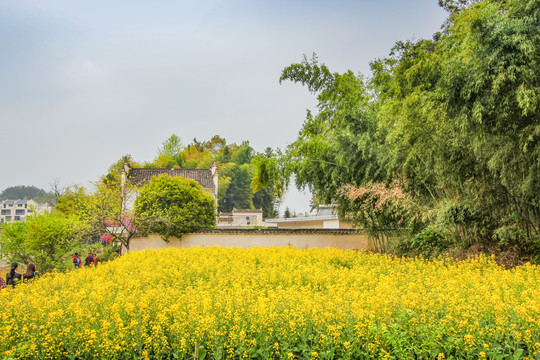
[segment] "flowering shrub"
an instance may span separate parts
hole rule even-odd
[[[0,292],[0,320],[2,335],[0,358],[123,359],[127,358],[188,359],[260,358],[265,359],[359,359],[382,358],[404,359],[497,358],[540,358],[540,269],[530,264],[506,271],[487,258],[481,257],[461,262],[450,260],[399,259],[384,255],[329,249],[255,248],[246,250],[221,248],[197,248],[134,252],[100,266],[44,276],[35,282],[25,283]]]

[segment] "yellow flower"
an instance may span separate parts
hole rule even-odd
[[[101,358],[120,358],[124,351],[137,358],[167,358],[174,352],[184,358],[218,349],[231,357],[254,356],[256,349],[272,344],[274,357],[281,357],[280,350],[291,360],[295,358],[293,349],[305,340],[314,345],[308,358],[319,359],[323,352],[341,347],[341,351],[350,351],[352,344],[378,358],[395,358],[391,342],[414,338],[425,339],[427,332],[436,332],[444,338],[462,338],[464,342],[455,346],[456,357],[466,357],[479,343],[487,353],[497,330],[520,335],[522,344],[528,348],[532,358],[538,358],[540,325],[536,319],[540,303],[540,269],[530,264],[507,271],[484,257],[460,261],[441,258],[435,260],[395,258],[388,255],[327,249],[259,248],[246,249],[218,248],[194,248],[133,252],[88,271],[50,274],[35,281],[0,293],[0,323],[4,332],[16,334],[0,342],[0,357],[23,358],[64,358],[66,349],[79,349],[81,359],[90,352]],[[446,359],[442,351],[436,359]],[[448,342],[444,346],[456,345]]]

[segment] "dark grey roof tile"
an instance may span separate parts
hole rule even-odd
[[[141,186],[147,184],[152,177],[161,175],[162,174],[167,174],[172,177],[180,176],[197,181],[204,189],[213,189],[215,188],[212,176],[212,171],[209,169],[164,169],[142,168],[131,168],[129,172],[129,179],[132,184],[136,186]]]

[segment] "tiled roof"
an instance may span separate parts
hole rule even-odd
[[[20,200],[4,200],[0,202],[3,204],[15,204],[13,205],[23,204],[21,205],[35,203],[33,200],[22,200],[18,199]]]
[[[307,222],[312,221],[333,220],[337,220],[339,219],[337,215],[314,215],[316,216],[299,217],[283,218],[265,219],[265,221],[270,223],[287,222]]]
[[[166,169],[144,168],[131,168],[129,171],[129,179],[132,184],[136,186],[141,186],[147,184],[152,177],[161,175],[162,174],[167,174],[172,177],[180,176],[197,181],[204,189],[213,189],[215,188],[212,176],[212,171],[209,169]]]
[[[263,212],[262,209],[239,209],[233,208],[232,214],[233,213],[261,213]]]
[[[193,232],[196,233],[223,233],[246,234],[256,233],[271,234],[328,234],[337,235],[360,234],[365,234],[365,231],[361,230],[353,229],[291,229],[269,228],[246,228],[222,229],[216,228],[214,229],[200,229]]]

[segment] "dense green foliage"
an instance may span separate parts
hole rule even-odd
[[[177,135],[173,134],[166,140],[158,150],[156,158],[151,162],[145,163],[141,166],[148,168],[174,168],[197,169],[210,168],[213,163],[217,163],[219,176],[218,199],[218,210],[222,212],[231,212],[234,208],[241,209],[262,209],[264,218],[276,217],[278,214],[276,208],[277,197],[272,182],[266,188],[252,188],[251,184],[255,173],[255,164],[260,157],[266,158],[271,156],[271,149],[267,149],[264,154],[257,154],[246,140],[240,144],[232,143],[228,144],[226,140],[218,135],[213,136],[210,140],[202,141],[195,139],[185,147]]]
[[[540,30],[540,4],[537,0],[481,1],[444,1],[440,3],[451,12],[441,31],[430,40],[398,42],[389,57],[372,61],[372,76],[367,79],[350,71],[343,74],[333,73],[315,58],[284,68],[281,79],[301,83],[318,96],[318,113],[309,112],[296,141],[274,159],[261,161],[257,166],[256,180],[261,187],[272,177],[280,191],[287,186],[290,175],[295,175],[297,186],[310,188],[321,202],[339,203],[341,212],[374,233],[386,231],[407,232],[415,239],[425,239],[429,228],[455,246],[465,248],[474,245],[518,250],[523,254],[534,254],[540,252]]]
[[[459,243],[469,245],[479,242],[496,244],[503,247],[516,245],[526,250],[538,245],[540,217],[540,148],[538,142],[540,135],[540,70],[539,63],[540,33],[540,4],[536,1],[484,1],[451,16],[443,32],[431,41],[399,43],[392,58],[377,61],[373,63],[374,73],[373,82],[379,105],[380,127],[387,132],[386,141],[388,145],[390,170],[405,177],[405,187],[414,197],[430,205],[425,221],[444,229]]]
[[[221,199],[220,210],[227,212],[231,212],[234,208],[245,209],[250,209],[254,208],[253,201],[253,193],[250,186],[252,177],[249,164],[239,165],[235,164],[227,169],[227,170],[223,175],[230,177],[230,183],[225,191],[225,193]]]
[[[134,215],[133,210],[128,204],[132,201],[137,189],[128,182],[122,185],[120,178],[120,174],[114,170],[114,165],[107,176],[103,177],[98,185],[96,190],[88,200],[86,210],[80,214],[88,221],[93,232],[98,235],[111,234],[115,242],[119,243],[129,250],[131,238],[135,236],[138,232],[134,224],[137,220]]]
[[[56,200],[55,210],[66,215],[73,214],[80,214],[86,212],[88,207],[88,203],[89,195],[84,187],[78,186],[73,186],[68,188],[63,191],[62,195],[58,196]]]
[[[81,239],[81,235],[85,233],[85,224],[73,216],[65,216],[57,212],[36,214],[32,216],[28,216],[24,222],[12,222],[3,225],[0,234],[0,249],[9,261],[15,261],[26,264],[29,263],[34,263],[40,271],[46,272],[55,268],[64,268],[63,263],[67,254],[77,247]]]
[[[54,202],[54,195],[42,189],[38,188],[34,186],[28,186],[21,185],[5,188],[0,194],[0,200],[33,200],[39,203],[43,203]]]
[[[135,217],[137,230],[142,234],[159,233],[165,241],[172,236],[179,238],[184,234],[203,228],[214,228],[216,219],[214,197],[206,192],[196,181],[179,177],[171,177],[164,174],[158,177],[154,177],[150,182],[139,189],[139,195],[135,202]]]

